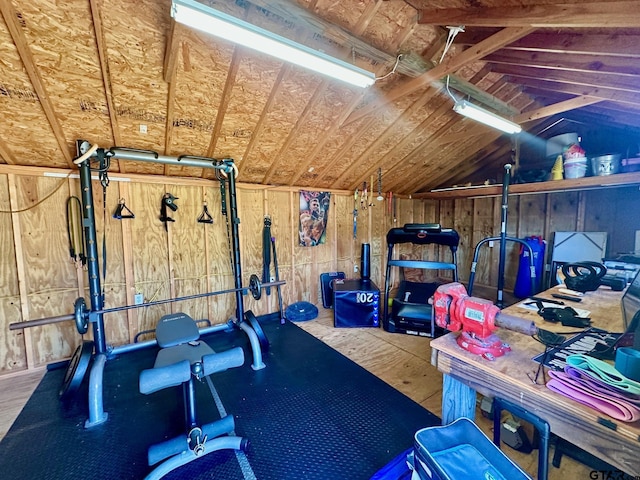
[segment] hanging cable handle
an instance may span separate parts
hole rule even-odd
[[[126,206],[124,198],[119,198],[118,205],[113,215],[113,219],[131,219],[135,218],[134,213]]]
[[[213,224],[214,222],[213,218],[210,214],[207,207],[207,201],[203,202],[203,210],[197,220],[198,223],[209,224]]]

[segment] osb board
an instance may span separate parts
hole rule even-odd
[[[68,166],[61,152],[30,80],[22,65],[22,61],[2,16],[0,15],[0,66],[0,109],[2,113],[0,117],[0,129],[11,137],[11,150],[14,158],[22,165],[37,165],[45,157],[49,166],[63,168]],[[29,128],[22,127],[29,124]],[[9,159],[4,159],[7,164]]]
[[[265,56],[257,57],[251,54],[245,55],[243,49],[237,49],[238,67],[226,112],[214,154],[218,157],[236,157],[239,164],[242,165],[241,153],[245,152],[250,141],[253,130],[261,115],[282,64]]]
[[[64,139],[72,152],[75,139],[87,138],[94,142],[111,142],[110,126],[99,59],[96,49],[95,33],[92,27],[90,2],[59,2],[52,0],[44,0],[36,2],[20,2],[19,10],[23,24],[23,30],[48,97],[52,104],[64,134]]]
[[[18,370],[26,367],[24,336],[23,331],[9,331],[9,323],[22,321],[18,283],[17,267],[15,261],[5,261],[15,258],[15,254],[12,217],[8,212],[10,204],[8,179],[7,175],[0,175],[0,203],[2,211],[0,215],[0,245],[2,245],[4,262],[0,262],[0,372]]]
[[[214,129],[217,107],[220,103],[228,73],[233,47],[223,42],[217,42],[204,35],[198,35],[183,28],[175,28],[173,48],[179,49],[174,54],[177,58],[176,72],[173,81],[174,96],[172,106],[173,112],[170,148],[166,155],[180,155],[188,152],[178,151],[173,145],[189,145],[189,155],[206,155]],[[176,167],[169,167],[168,171],[173,172]]]
[[[411,118],[403,118],[399,122],[402,112],[409,108],[423,94],[422,92],[405,96],[376,112],[373,117],[367,117],[363,121],[350,123],[340,128],[336,133],[336,143],[339,147],[337,151],[342,161],[334,163],[332,175],[340,179],[333,184],[337,188],[348,188],[354,182],[353,173],[358,176],[363,170],[372,166],[368,157],[376,159],[375,152],[369,152],[368,148],[381,136],[386,134],[388,130],[394,131],[397,125],[406,127],[416,127],[420,121],[416,115]],[[390,139],[382,146],[388,151],[392,149],[399,136],[391,134]],[[328,152],[330,152],[332,143],[327,141]],[[348,162],[344,162],[345,158],[352,159]],[[355,170],[354,164],[360,164]],[[424,116],[424,110],[419,108]],[[345,174],[352,171],[352,174]]]
[[[385,51],[393,51],[394,47],[397,48],[397,41],[409,28],[413,29],[416,22],[416,13],[414,8],[407,4],[399,5],[392,2],[381,2],[380,7],[372,19],[363,35],[369,41],[375,46]],[[425,43],[416,51],[421,51],[429,45]],[[407,51],[405,46],[403,44],[403,51]],[[352,7],[348,3],[345,8]]]
[[[134,286],[135,293],[143,294],[144,303],[172,298],[170,279],[169,252],[169,234],[173,234],[173,224],[169,223],[168,227],[172,232],[165,231],[164,225],[159,219],[161,199],[165,192],[171,192],[172,186],[139,183],[128,186],[131,199],[127,199],[127,205],[137,216],[130,225],[131,237]],[[135,315],[134,330],[130,334],[134,335],[141,331],[154,329],[160,317],[171,312],[171,304],[164,304],[134,310]],[[169,217],[178,217],[182,211],[172,212],[168,209]]]
[[[29,314],[33,319],[70,313],[70,307],[78,296],[77,271],[69,256],[66,220],[66,200],[69,194],[67,179],[62,178],[26,177],[16,177],[16,189],[19,195],[16,205],[19,209],[34,207],[20,213],[20,236],[23,250],[25,270],[25,284]],[[32,335],[35,353],[35,366],[70,355],[77,340],[77,332],[71,321],[33,328]],[[43,202],[35,206],[38,201]]]
[[[308,115],[305,122],[298,130],[288,149],[283,154],[283,162],[279,170],[285,179],[290,179],[291,175],[299,168],[300,159],[308,159],[315,146],[320,135],[336,123],[343,110],[357,94],[354,89],[350,89],[338,84],[331,83],[328,87]],[[317,160],[322,165],[322,160],[332,153],[328,142],[326,147]]]
[[[164,145],[167,105],[168,84],[163,80],[163,64],[166,42],[166,34],[170,19],[167,3],[150,0],[131,2],[124,0],[102,0],[101,12],[111,85],[120,132],[120,139],[123,145],[134,145],[138,148],[156,150],[158,145]],[[151,163],[135,162],[135,168],[137,173],[163,173],[163,165]],[[140,133],[140,124],[146,125],[147,133]],[[118,15],[108,14],[117,11]]]
[[[357,173],[374,169],[378,166],[380,157],[369,154],[367,148],[372,144],[391,127],[394,127],[402,112],[409,108],[419,97],[420,93],[403,96],[387,109],[383,108],[376,112],[373,118],[367,118],[366,127],[359,130],[356,135],[347,131],[352,127],[348,125],[338,130],[336,134],[347,148],[341,147],[339,151],[342,156],[355,159],[358,165]],[[342,179],[334,184],[339,188],[348,188],[353,182],[353,176],[343,174],[351,164],[346,162],[337,162],[332,170],[332,174]],[[411,119],[397,123],[407,126]],[[414,126],[418,123],[414,117]]]
[[[276,91],[269,111],[265,113],[262,130],[255,133],[257,137],[253,148],[243,160],[241,171],[250,170],[248,176],[249,180],[258,182],[267,181],[274,184],[281,184],[286,180],[280,173],[281,168],[286,166],[287,160],[279,154],[281,150],[295,128],[298,120],[309,104],[311,98],[321,81],[318,75],[314,75],[305,70],[298,68],[290,68],[279,84],[275,86]],[[277,166],[267,178],[268,167],[272,162]]]

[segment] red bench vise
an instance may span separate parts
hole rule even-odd
[[[433,308],[435,323],[440,327],[453,332],[462,331],[456,340],[461,348],[491,360],[502,355],[511,350],[509,345],[502,342],[498,336],[492,333],[499,327],[533,336],[539,331],[533,322],[517,317],[502,313],[490,300],[468,296],[466,289],[461,283],[454,282],[438,286],[433,298]]]

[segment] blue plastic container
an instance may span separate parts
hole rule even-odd
[[[415,471],[421,480],[485,480],[489,479],[500,480],[531,480],[531,477],[512,461],[470,420],[466,418],[461,418],[445,426],[430,427],[419,430],[415,435],[414,440],[415,455],[414,464]]]

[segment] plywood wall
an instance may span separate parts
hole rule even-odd
[[[219,183],[202,179],[123,176],[113,176],[106,192],[106,210],[100,182],[93,183],[100,263],[106,308],[133,304],[136,293],[148,302],[234,288],[226,220],[221,211]],[[289,187],[269,188],[238,184],[239,226],[243,282],[246,286],[252,273],[262,277],[262,233],[265,214],[270,216],[277,249],[280,279],[287,282],[281,289],[285,306],[303,299],[322,307],[318,277],[324,272],[344,271],[348,278],[359,278],[361,244],[371,244],[371,279],[383,290],[387,251],[386,232],[407,223],[437,223],[457,229],[461,236],[458,258],[460,281],[468,281],[475,246],[484,238],[500,236],[501,210],[500,198],[480,198],[442,201],[396,198],[395,206],[370,198],[365,208],[350,192],[338,191],[332,193],[325,245],[302,247],[298,244],[299,190]],[[0,174],[0,238],[4,250],[0,264],[0,375],[37,367],[69,357],[81,340],[72,321],[10,332],[9,323],[71,313],[77,296],[88,297],[86,270],[70,261],[66,227],[66,202],[70,195],[79,196],[79,181],[75,172],[61,171],[54,177],[37,168],[4,169]],[[609,231],[609,253],[627,252],[633,249],[636,230],[640,230],[640,192],[635,188],[509,196],[507,236],[520,238],[541,234],[551,245],[554,231]],[[105,314],[106,342],[119,345],[149,338],[144,332],[153,329],[159,316],[174,311],[184,311],[196,319],[206,319],[213,324],[224,323],[235,316],[235,294],[227,294]],[[497,285],[499,242],[480,249],[475,283],[492,286]],[[277,293],[274,288],[258,302],[249,295],[244,296],[244,307],[260,315],[278,310]],[[403,244],[398,249],[414,258],[449,260],[448,249]],[[518,269],[518,245],[508,245],[504,287],[513,289]],[[161,199],[165,191],[174,194],[178,207],[166,229],[159,219]],[[111,216],[121,198],[135,214],[135,219],[116,219]],[[205,201],[215,223],[197,223]],[[106,251],[106,269],[102,256],[103,237]],[[358,212],[354,238],[354,205]],[[614,212],[609,205],[625,205]]]
[[[145,303],[235,288],[226,219],[221,212],[221,196],[218,182],[192,178],[140,177],[117,174],[111,176],[106,192],[98,181],[92,182],[101,277],[106,309],[134,304],[136,295],[141,295]],[[0,360],[0,374],[37,367],[69,357],[81,340],[72,321],[10,332],[9,323],[72,313],[75,299],[83,295],[90,305],[86,268],[71,261],[67,239],[66,202],[70,196],[80,196],[77,172],[59,171],[55,174],[27,167],[15,173],[0,173],[0,201],[5,207],[0,214],[2,243],[5,247],[0,267]],[[321,273],[342,270],[351,278],[359,278],[361,243],[372,244],[372,279],[379,285],[383,284],[386,232],[394,222],[387,204],[370,199],[366,207],[358,202],[357,233],[353,235],[354,198],[350,192],[332,192],[325,244],[312,247],[300,247],[298,241],[299,191],[292,187],[268,188],[239,184],[237,197],[243,285],[248,285],[250,275],[255,273],[262,279],[262,235],[265,215],[269,215],[276,244],[280,279],[287,282],[281,289],[284,306],[303,300],[321,306],[319,278]],[[184,311],[196,319],[218,324],[235,318],[235,294],[225,294],[104,314],[106,341],[113,346],[149,339],[159,317],[170,312]],[[245,309],[260,315],[278,310],[277,290],[256,300],[249,295],[243,297]],[[421,202],[402,198],[399,202],[397,225],[414,220],[414,210],[422,212]],[[159,220],[162,197],[167,191],[177,197],[178,211],[167,211],[173,221],[165,225]],[[116,219],[112,215],[121,199],[135,215],[135,219]],[[214,224],[197,223],[205,202]],[[275,276],[273,255],[270,276]],[[91,328],[84,338],[91,339]],[[103,257],[103,240],[107,261]]]

